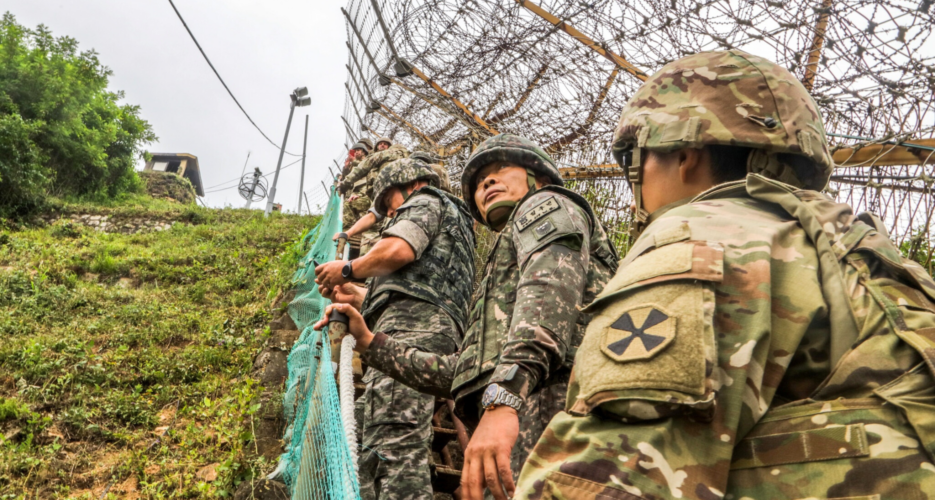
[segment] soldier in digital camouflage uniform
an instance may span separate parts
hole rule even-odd
[[[629,174],[644,228],[616,275],[586,311],[595,315],[578,351],[565,411],[554,418],[527,461],[517,488],[517,497],[533,499],[847,499],[923,499],[935,496],[935,348],[935,284],[919,265],[902,258],[877,217],[854,213],[822,193],[834,168],[817,106],[802,85],[783,67],[739,51],[699,53],[665,65],[631,98],[616,129],[612,152]],[[687,199],[674,200],[659,193],[695,191],[705,182],[712,187]]]
[[[349,196],[357,195],[356,199],[351,203],[353,210],[349,213],[345,210],[344,225],[343,229],[347,231],[353,227],[355,223],[372,210],[372,202],[374,195],[374,182],[381,169],[392,162],[409,156],[409,151],[403,146],[399,144],[393,145],[388,138],[380,138],[376,143],[377,151],[369,155],[352,169],[341,181],[338,187],[339,193]],[[379,230],[372,227],[359,234],[360,257],[364,255],[379,241]],[[380,147],[390,145],[384,149]],[[358,236],[354,234],[356,242]]]
[[[424,352],[380,333],[364,339],[366,333],[356,332],[363,361],[400,381],[427,394],[455,399],[457,414],[473,431],[462,474],[462,497],[468,499],[482,496],[485,483],[495,498],[504,498],[504,488],[509,491],[527,455],[552,416],[562,410],[572,361],[590,317],[579,313],[577,307],[592,300],[616,270],[617,254],[587,201],[579,195],[561,187],[564,183],[551,157],[528,139],[506,134],[493,137],[477,147],[465,167],[461,182],[464,198],[476,220],[500,233],[487,261],[484,277],[475,292],[468,331],[458,355],[444,356]],[[482,393],[488,393],[493,404],[482,404]]]
[[[392,217],[383,229],[381,241],[365,256],[350,262],[347,272],[339,273],[348,264],[341,260],[316,268],[319,285],[332,289],[350,279],[369,278],[367,294],[361,306],[362,315],[369,328],[391,338],[400,345],[443,356],[456,352],[464,332],[475,269],[473,257],[474,238],[470,211],[459,198],[438,189],[439,179],[432,169],[420,161],[401,158],[381,169],[374,186],[374,207],[380,214]],[[435,398],[418,392],[370,367],[363,378],[366,390],[363,396],[362,445],[359,464],[362,499],[432,499],[429,463],[431,454],[432,418]]]

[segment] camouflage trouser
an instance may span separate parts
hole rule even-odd
[[[415,499],[433,499],[430,470],[432,431],[432,419],[435,398],[418,392],[370,367],[364,377],[366,389],[359,401],[363,407],[361,450],[359,454],[359,474],[362,500]],[[389,333],[393,338],[431,349],[432,338],[442,336],[420,332],[396,332]],[[442,337],[438,342],[455,346],[454,341]],[[379,330],[380,321],[375,327]]]
[[[568,373],[564,371],[558,374],[558,380],[548,381],[546,386],[539,389],[528,395],[526,402],[519,412],[519,435],[512,451],[511,458],[511,470],[513,474],[514,484],[518,479],[522,467],[549,423],[553,416],[564,410],[568,385]]]

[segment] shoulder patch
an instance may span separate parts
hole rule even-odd
[[[524,214],[515,221],[516,226],[518,227],[519,231],[524,231],[546,215],[559,209],[560,207],[559,203],[553,195],[546,200],[540,203]]]
[[[651,358],[667,347],[675,337],[677,319],[660,307],[655,305],[635,307],[626,311],[615,321],[604,330],[600,349],[609,357],[619,362],[647,359]]]

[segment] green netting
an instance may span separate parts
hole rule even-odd
[[[288,312],[302,333],[288,357],[288,377],[284,399],[284,414],[288,425],[284,438],[286,449],[276,470],[270,477],[281,476],[289,488],[293,499],[360,499],[359,489],[353,457],[346,438],[332,362],[331,348],[327,329],[319,333],[310,327],[319,320],[329,301],[319,294],[314,279],[314,261],[321,263],[333,260],[335,256],[335,245],[331,238],[333,234],[341,229],[341,199],[332,191],[328,206],[320,223],[299,243],[303,251],[308,250],[292,280],[297,297],[289,304]]]

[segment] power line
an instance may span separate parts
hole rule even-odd
[[[180,13],[174,4],[173,0],[168,0],[174,11],[202,55],[227,92],[250,122],[268,142],[278,149],[281,147],[270,139],[259,127],[249,115],[244,108],[239,102],[222,78],[202,48]],[[284,153],[294,156],[302,156],[286,151]]]

